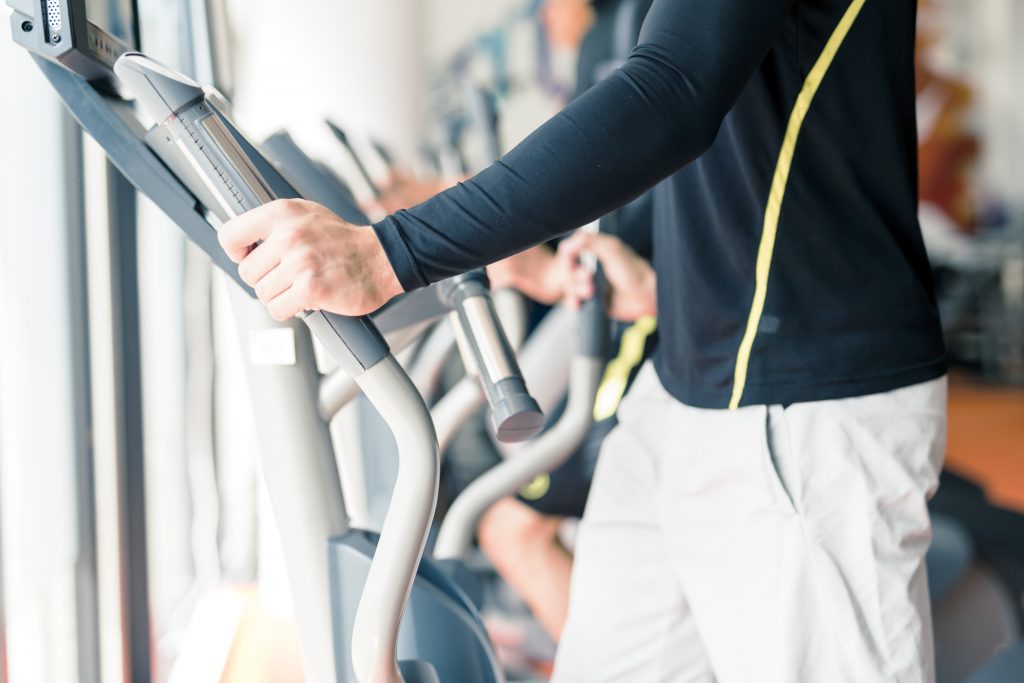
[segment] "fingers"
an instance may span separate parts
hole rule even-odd
[[[564,302],[570,309],[577,309],[583,301],[590,299],[594,294],[593,271],[582,264],[584,254],[593,252],[592,247],[598,235],[580,230],[559,244],[558,257],[561,268],[565,275],[564,285],[565,289]]]
[[[592,249],[594,238],[599,236],[578,229],[574,234],[560,243],[558,251],[558,256],[562,263],[563,267],[570,269],[575,269],[578,265],[580,258],[583,253]]]
[[[267,304],[293,286],[300,269],[294,266],[294,261],[287,260],[279,264],[263,277],[253,286],[258,299],[265,304]]]
[[[572,300],[575,306],[584,301],[590,300],[595,295],[595,289],[593,273],[584,268],[578,268],[572,273],[569,283],[569,296]]]
[[[238,271],[242,280],[253,287],[263,279],[265,275],[278,266],[281,260],[281,251],[278,247],[277,241],[271,236],[270,240],[262,242],[248,253],[239,264]]]
[[[292,286],[268,302],[265,302],[268,312],[274,320],[280,321],[284,321],[295,316],[299,313],[306,309],[303,299],[304,293],[300,286]]]
[[[272,228],[275,211],[272,204],[267,204],[247,212],[231,220],[222,226],[218,233],[218,241],[233,262],[240,263],[250,252],[252,245],[266,238]]]
[[[295,220],[311,211],[317,206],[313,203],[295,199],[285,199],[274,201],[251,210],[233,219],[222,226],[218,233],[218,241],[234,263],[241,263],[250,252],[255,244],[267,238],[276,228]]]
[[[589,249],[594,253],[597,258],[603,262],[614,257],[621,255],[626,247],[620,239],[612,235],[605,234],[590,235]]]
[[[576,260],[586,264],[584,255],[589,254],[608,270],[617,270],[623,265],[629,262],[633,252],[615,235],[586,233],[580,231],[572,247]]]

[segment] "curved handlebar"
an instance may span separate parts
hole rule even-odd
[[[595,293],[591,299],[583,303],[577,316],[577,348],[570,365],[570,377],[567,407],[558,422],[539,438],[474,481],[455,499],[440,528],[434,554],[439,559],[454,559],[463,557],[470,547],[478,518],[502,496],[510,495],[541,473],[549,472],[570,456],[584,439],[593,421],[593,407],[603,373],[610,340],[609,320],[606,311],[607,284],[599,264],[595,260],[594,271]]]
[[[570,372],[569,400],[563,415],[553,427],[512,457],[506,459],[475,480],[457,497],[448,511],[440,528],[434,551],[435,559],[451,559],[462,558],[471,546],[477,520],[495,502],[505,496],[510,495],[529,482],[539,473],[551,470],[567,458],[584,438],[592,422],[594,399],[604,368],[604,361],[591,358],[575,357]]]
[[[439,468],[436,436],[426,406],[410,380],[392,356],[385,340],[368,317],[351,318],[314,310],[302,316],[306,324],[358,384],[392,429],[399,444],[399,471],[393,499],[401,504],[390,506],[356,614],[352,647],[357,677],[360,682],[401,683],[396,656],[398,629],[423,550],[437,494]],[[203,89],[193,81],[135,52],[119,57],[114,71],[148,114],[166,128],[220,204],[209,208],[223,219],[234,217],[274,199],[273,193],[206,98]]]

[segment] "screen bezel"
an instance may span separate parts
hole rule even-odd
[[[89,20],[88,0],[59,0],[61,23],[59,31],[51,31],[47,21],[45,0],[31,0],[32,16],[26,15],[27,8],[19,12],[17,6],[11,16],[12,32],[16,41],[30,51],[52,61],[57,62],[89,81],[109,84],[112,88],[116,81],[113,71],[113,65],[122,53],[140,50],[140,38],[138,4],[137,0],[129,0],[127,4],[133,14],[124,21],[132,34],[134,46],[116,37]]]
[[[137,0],[130,0],[128,5],[131,9],[132,16],[125,22],[133,35],[132,45],[111,34],[89,19],[88,8],[88,0],[61,0],[61,4],[66,6],[70,14],[71,42],[74,50],[78,51],[85,59],[102,67],[106,78],[113,79],[113,66],[119,56],[126,52],[141,51],[138,6]],[[83,73],[87,78],[89,74]]]

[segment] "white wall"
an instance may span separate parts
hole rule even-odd
[[[423,19],[421,23],[421,34],[423,38],[423,66],[433,72],[448,61],[459,48],[473,40],[476,36],[491,29],[525,5],[524,0],[491,0],[484,2],[461,0],[421,0]]]
[[[303,146],[319,151],[337,148],[322,120],[327,116],[350,128],[375,135],[404,151],[412,151],[416,140],[418,105],[419,6],[415,0],[383,0],[368,2],[361,0],[295,0],[285,3],[274,0],[233,0],[230,10],[236,46],[236,105],[238,117],[258,139],[286,126]]]
[[[325,116],[337,121],[357,136],[357,145],[369,134],[393,146],[407,160],[415,157],[417,144],[426,131],[432,88],[455,53],[477,36],[521,13],[528,0],[381,0],[373,2],[354,0],[295,0],[286,4],[275,0],[230,0],[230,18],[235,45],[236,87],[235,104],[239,120],[258,140],[283,127],[309,152],[341,170],[346,178],[352,179],[350,160],[322,123]],[[517,84],[515,96],[506,103],[503,137],[510,146],[558,109],[558,104],[532,86],[534,32],[522,22],[509,38],[510,65]],[[479,74],[487,78],[486,65]]]

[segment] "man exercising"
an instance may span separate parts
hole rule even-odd
[[[311,308],[353,315],[369,313],[399,293],[500,259],[593,220],[654,186],[654,275],[618,251],[579,237],[579,248],[594,247],[612,286],[611,311],[624,319],[658,311],[662,342],[620,408],[620,424],[605,443],[580,531],[568,618],[556,662],[555,681],[830,681],[933,681],[934,669],[924,561],[931,534],[925,502],[936,485],[945,435],[945,357],[928,265],[917,222],[914,99],[914,0],[654,0],[637,47],[620,69],[568,106],[492,167],[418,206],[389,216],[369,230],[347,224],[319,205],[295,200],[278,201],[233,220],[221,233],[222,244],[277,320]]]

